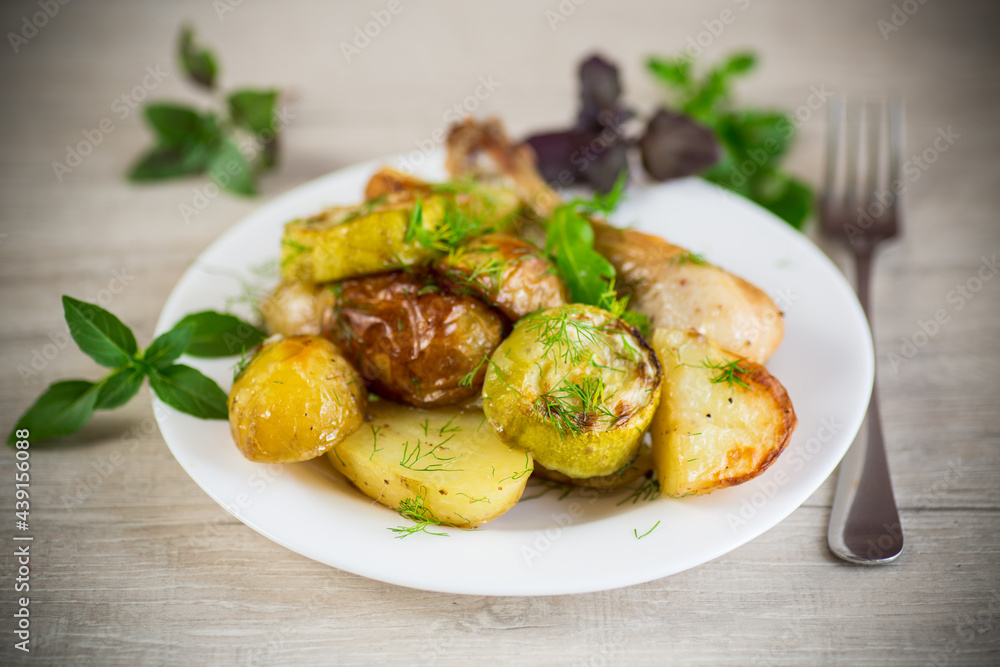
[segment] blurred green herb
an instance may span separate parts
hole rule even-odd
[[[751,52],[733,54],[699,76],[695,73],[693,61],[688,57],[666,58],[649,58],[646,63],[648,71],[669,91],[671,107],[713,129],[723,149],[720,161],[702,174],[704,178],[750,199],[771,211],[797,229],[802,228],[812,210],[813,193],[808,186],[780,169],[779,165],[795,137],[795,128],[789,115],[779,111],[737,107],[732,96],[732,83],[753,70],[757,59]]]
[[[113,370],[100,381],[71,380],[53,383],[19,419],[7,440],[8,445],[14,445],[17,430],[29,429],[33,442],[73,433],[85,425],[97,410],[113,409],[124,405],[138,393],[145,378],[149,378],[152,390],[165,403],[180,411],[202,419],[227,419],[227,394],[212,380],[192,367],[174,363],[183,353],[205,357],[220,357],[238,354],[259,344],[265,335],[254,327],[232,316],[206,311],[185,317],[170,330],[160,335],[144,350],[140,350],[132,331],[115,316],[99,306],[63,296],[65,318],[71,334],[80,349],[98,363]]]
[[[239,89],[228,94],[219,109],[202,111],[188,106],[164,102],[147,104],[144,109],[145,118],[155,137],[155,145],[132,166],[128,176],[133,182],[146,182],[204,173],[223,189],[242,195],[255,195],[257,172],[273,168],[277,160],[278,125],[276,119],[278,91],[271,89]],[[182,30],[178,44],[178,56],[182,70],[189,80],[213,93],[217,92],[218,65],[213,53],[195,43],[193,30],[186,25]]]

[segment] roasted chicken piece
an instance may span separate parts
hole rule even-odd
[[[773,354],[782,340],[784,328],[781,311],[765,293],[753,285],[721,268],[700,260],[688,261],[695,255],[658,237],[633,230],[619,230],[599,220],[592,220],[595,233],[595,249],[609,259],[617,271],[617,286],[632,297],[628,306],[650,317],[654,326],[684,330],[693,329],[713,339],[726,350],[761,364]],[[546,218],[560,202],[559,197],[538,174],[530,146],[512,144],[496,119],[477,123],[471,119],[453,127],[447,141],[449,153],[446,164],[453,177],[484,174],[487,168],[480,158],[484,155],[492,161],[494,170],[509,178],[518,194],[539,217]]]
[[[784,326],[782,313],[768,295],[750,283],[659,237],[634,230],[615,228],[603,223],[594,222],[595,248],[615,266],[619,293],[631,296],[628,306],[650,318],[654,327],[697,331],[719,344],[723,349],[761,364],[776,351],[783,337]]]

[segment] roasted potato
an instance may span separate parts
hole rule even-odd
[[[333,293],[327,286],[292,280],[282,282],[258,305],[268,332],[285,336],[304,335],[320,335],[325,314],[333,304]]]
[[[590,478],[612,474],[626,466],[636,455],[659,399],[661,373],[656,357],[638,332],[603,309],[581,304],[539,311],[519,320],[510,336],[492,354],[483,389],[483,410],[502,440],[532,452],[539,464],[573,478]]]
[[[485,372],[485,361],[501,341],[504,324],[500,315],[473,296],[452,293],[426,281],[422,275],[398,271],[344,281],[336,287],[336,302],[331,311],[330,335],[343,349],[373,391],[387,398],[423,407],[448,405],[470,398],[479,392]]]
[[[703,335],[693,331],[656,329],[651,341],[663,367],[663,387],[661,401],[650,428],[656,473],[663,494],[675,497],[709,493],[714,490],[742,483],[758,475],[773,463],[788,443],[797,423],[794,409],[784,388],[763,366],[723,350]]]
[[[323,338],[311,336],[295,336],[268,343],[253,357],[234,382],[228,401],[230,427],[236,444],[247,459],[258,462],[275,463],[303,461],[320,456],[362,425],[368,395],[360,376],[340,354],[334,344]]]
[[[615,266],[619,291],[630,298],[629,307],[648,316],[654,327],[685,330],[693,329],[709,337],[724,349],[761,364],[776,351],[783,337],[784,325],[782,313],[768,295],[750,283],[659,237],[634,230],[613,228],[605,223],[594,222],[595,248]]]
[[[538,310],[565,305],[569,300],[568,289],[558,275],[555,266],[537,247],[526,241],[504,234],[491,234],[478,237],[437,261],[433,271],[458,290],[469,290],[498,309],[513,321]]]
[[[421,410],[387,401],[378,401],[369,405],[366,424],[328,453],[329,462],[368,496],[387,506],[401,511],[410,518],[468,528],[495,519],[516,504],[534,467],[531,454],[502,443],[484,419],[481,411],[458,412],[453,409]]]

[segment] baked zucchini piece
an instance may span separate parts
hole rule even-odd
[[[634,328],[598,307],[580,304],[572,304],[536,312],[520,320],[491,357],[483,389],[483,410],[502,440],[530,451],[541,465],[572,478],[590,478],[613,474],[628,465],[638,453],[643,435],[659,402],[661,371],[653,351]]]
[[[521,205],[512,192],[479,184],[446,183],[432,185],[429,193],[422,195],[416,190],[388,194],[352,207],[331,207],[316,215],[286,223],[281,245],[282,277],[286,280],[321,283],[424,264],[466,239],[502,228],[511,223]]]

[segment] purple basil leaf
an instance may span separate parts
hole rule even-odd
[[[617,67],[606,60],[595,54],[584,61],[579,67],[580,92],[583,106],[591,105],[600,110],[611,109],[615,107],[622,92]]]
[[[525,140],[536,154],[538,170],[544,179],[550,183],[559,186],[568,186],[576,183],[581,179],[580,147],[588,143],[590,136],[578,131],[570,130],[531,135]]]
[[[655,179],[660,181],[692,175],[700,172],[716,163],[720,156],[720,148],[717,138],[711,129],[696,122],[688,116],[660,108],[648,122],[645,132],[639,142],[643,165],[648,173]]]
[[[593,55],[582,63],[579,69],[580,91],[580,107],[577,120],[576,129],[585,132],[598,132],[605,128],[611,128],[619,132],[618,127],[634,115],[631,110],[618,103],[622,92],[618,71],[616,66],[597,55]]]
[[[627,172],[627,145],[621,137],[617,137],[609,144],[605,144],[603,136],[595,136],[581,156],[581,172],[582,178],[598,191],[604,193],[610,192],[623,171]]]

